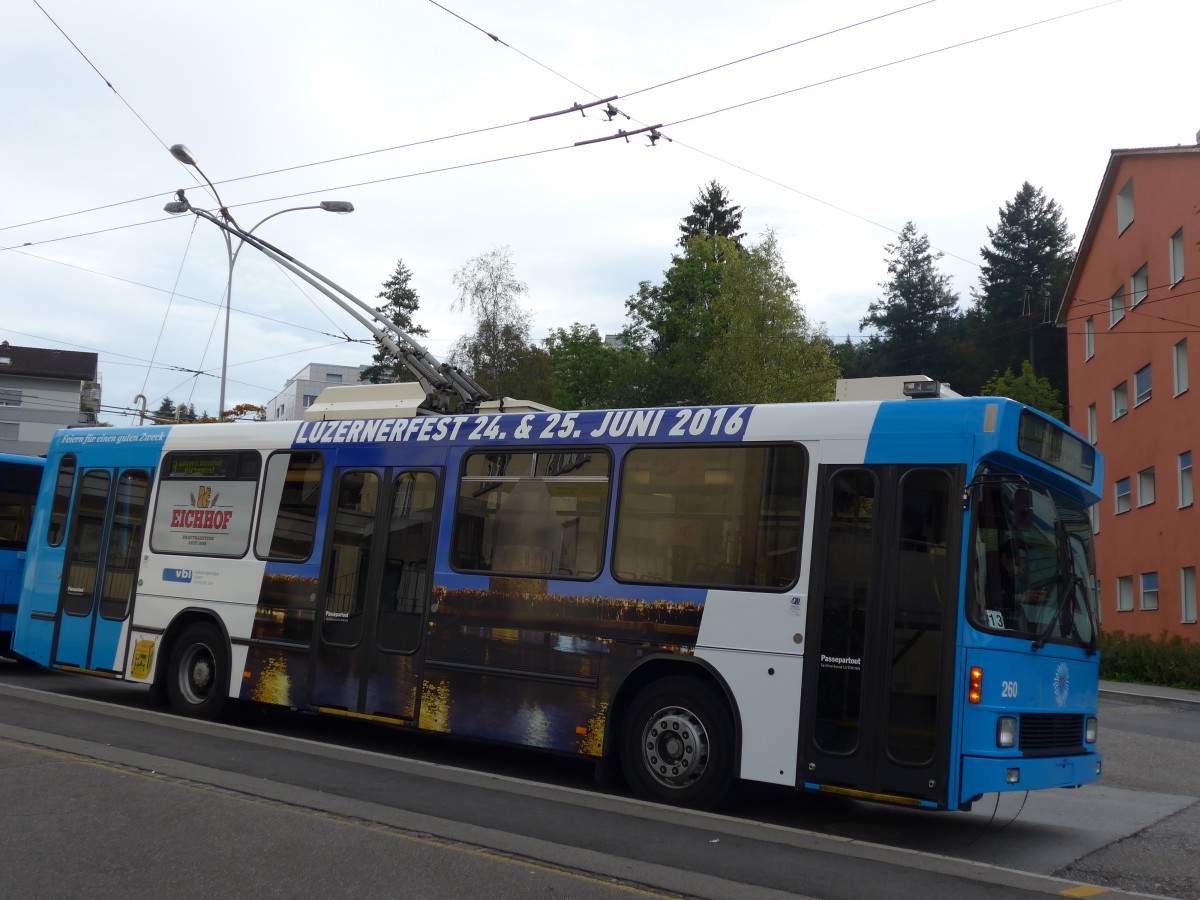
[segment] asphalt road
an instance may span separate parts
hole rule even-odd
[[[954,897],[1056,894],[1089,883],[1178,897],[1200,897],[1196,773],[1185,762],[1200,740],[1200,710],[1130,701],[1104,702],[1102,744],[1108,760],[1104,783],[1077,791],[1060,791],[1004,796],[995,809],[983,802],[971,814],[932,814],[754,788],[725,816],[698,814],[594,792],[589,767],[567,760],[303,716],[253,717],[251,729],[191,722],[145,709],[144,690],[55,672],[0,670],[0,799],[0,821],[7,847],[0,891],[25,896],[123,896],[139,885],[159,896],[492,896],[685,896]],[[120,703],[95,707],[87,695]],[[1149,765],[1146,748],[1163,764]]]

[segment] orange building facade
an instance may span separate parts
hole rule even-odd
[[[1193,459],[1200,463],[1200,384],[1190,387],[1190,357],[1200,352],[1200,146],[1113,150],[1082,240],[1079,255],[1057,318],[1068,334],[1070,401],[1069,422],[1101,449],[1105,460],[1105,497],[1093,512],[1103,626],[1108,630],[1158,637],[1164,632],[1200,642],[1197,620],[1197,573],[1200,568],[1200,517],[1193,490]]]

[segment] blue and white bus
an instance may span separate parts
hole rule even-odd
[[[963,809],[986,793],[1084,785],[1101,776],[1097,749],[1098,627],[1089,507],[1100,498],[1101,459],[1089,443],[1053,419],[1004,398],[974,398],[565,412],[515,412],[63,431],[50,448],[16,629],[15,651],[43,665],[146,684],[184,715],[213,718],[234,698],[614,761],[636,793],[668,802],[709,807],[725,798],[738,778],[933,809]]]
[[[40,458],[0,453],[0,655],[8,651],[14,627],[34,507],[40,487],[44,464]]]

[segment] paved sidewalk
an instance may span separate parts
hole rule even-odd
[[[1101,694],[1107,694],[1149,699],[1163,700],[1200,706],[1200,691],[1189,690],[1152,685],[1101,680],[1099,684],[1099,690]]]

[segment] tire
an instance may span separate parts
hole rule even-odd
[[[636,696],[625,716],[620,739],[621,764],[628,784],[634,792],[646,798],[674,805],[703,809],[716,807],[728,799],[734,786],[734,728],[732,716],[726,703],[715,691],[697,680],[681,677],[670,677],[651,683]]]
[[[215,625],[205,622],[189,625],[174,643],[170,655],[167,674],[167,691],[170,707],[175,713],[193,718],[212,720],[220,715],[227,700],[229,680],[229,655],[223,635]]]

